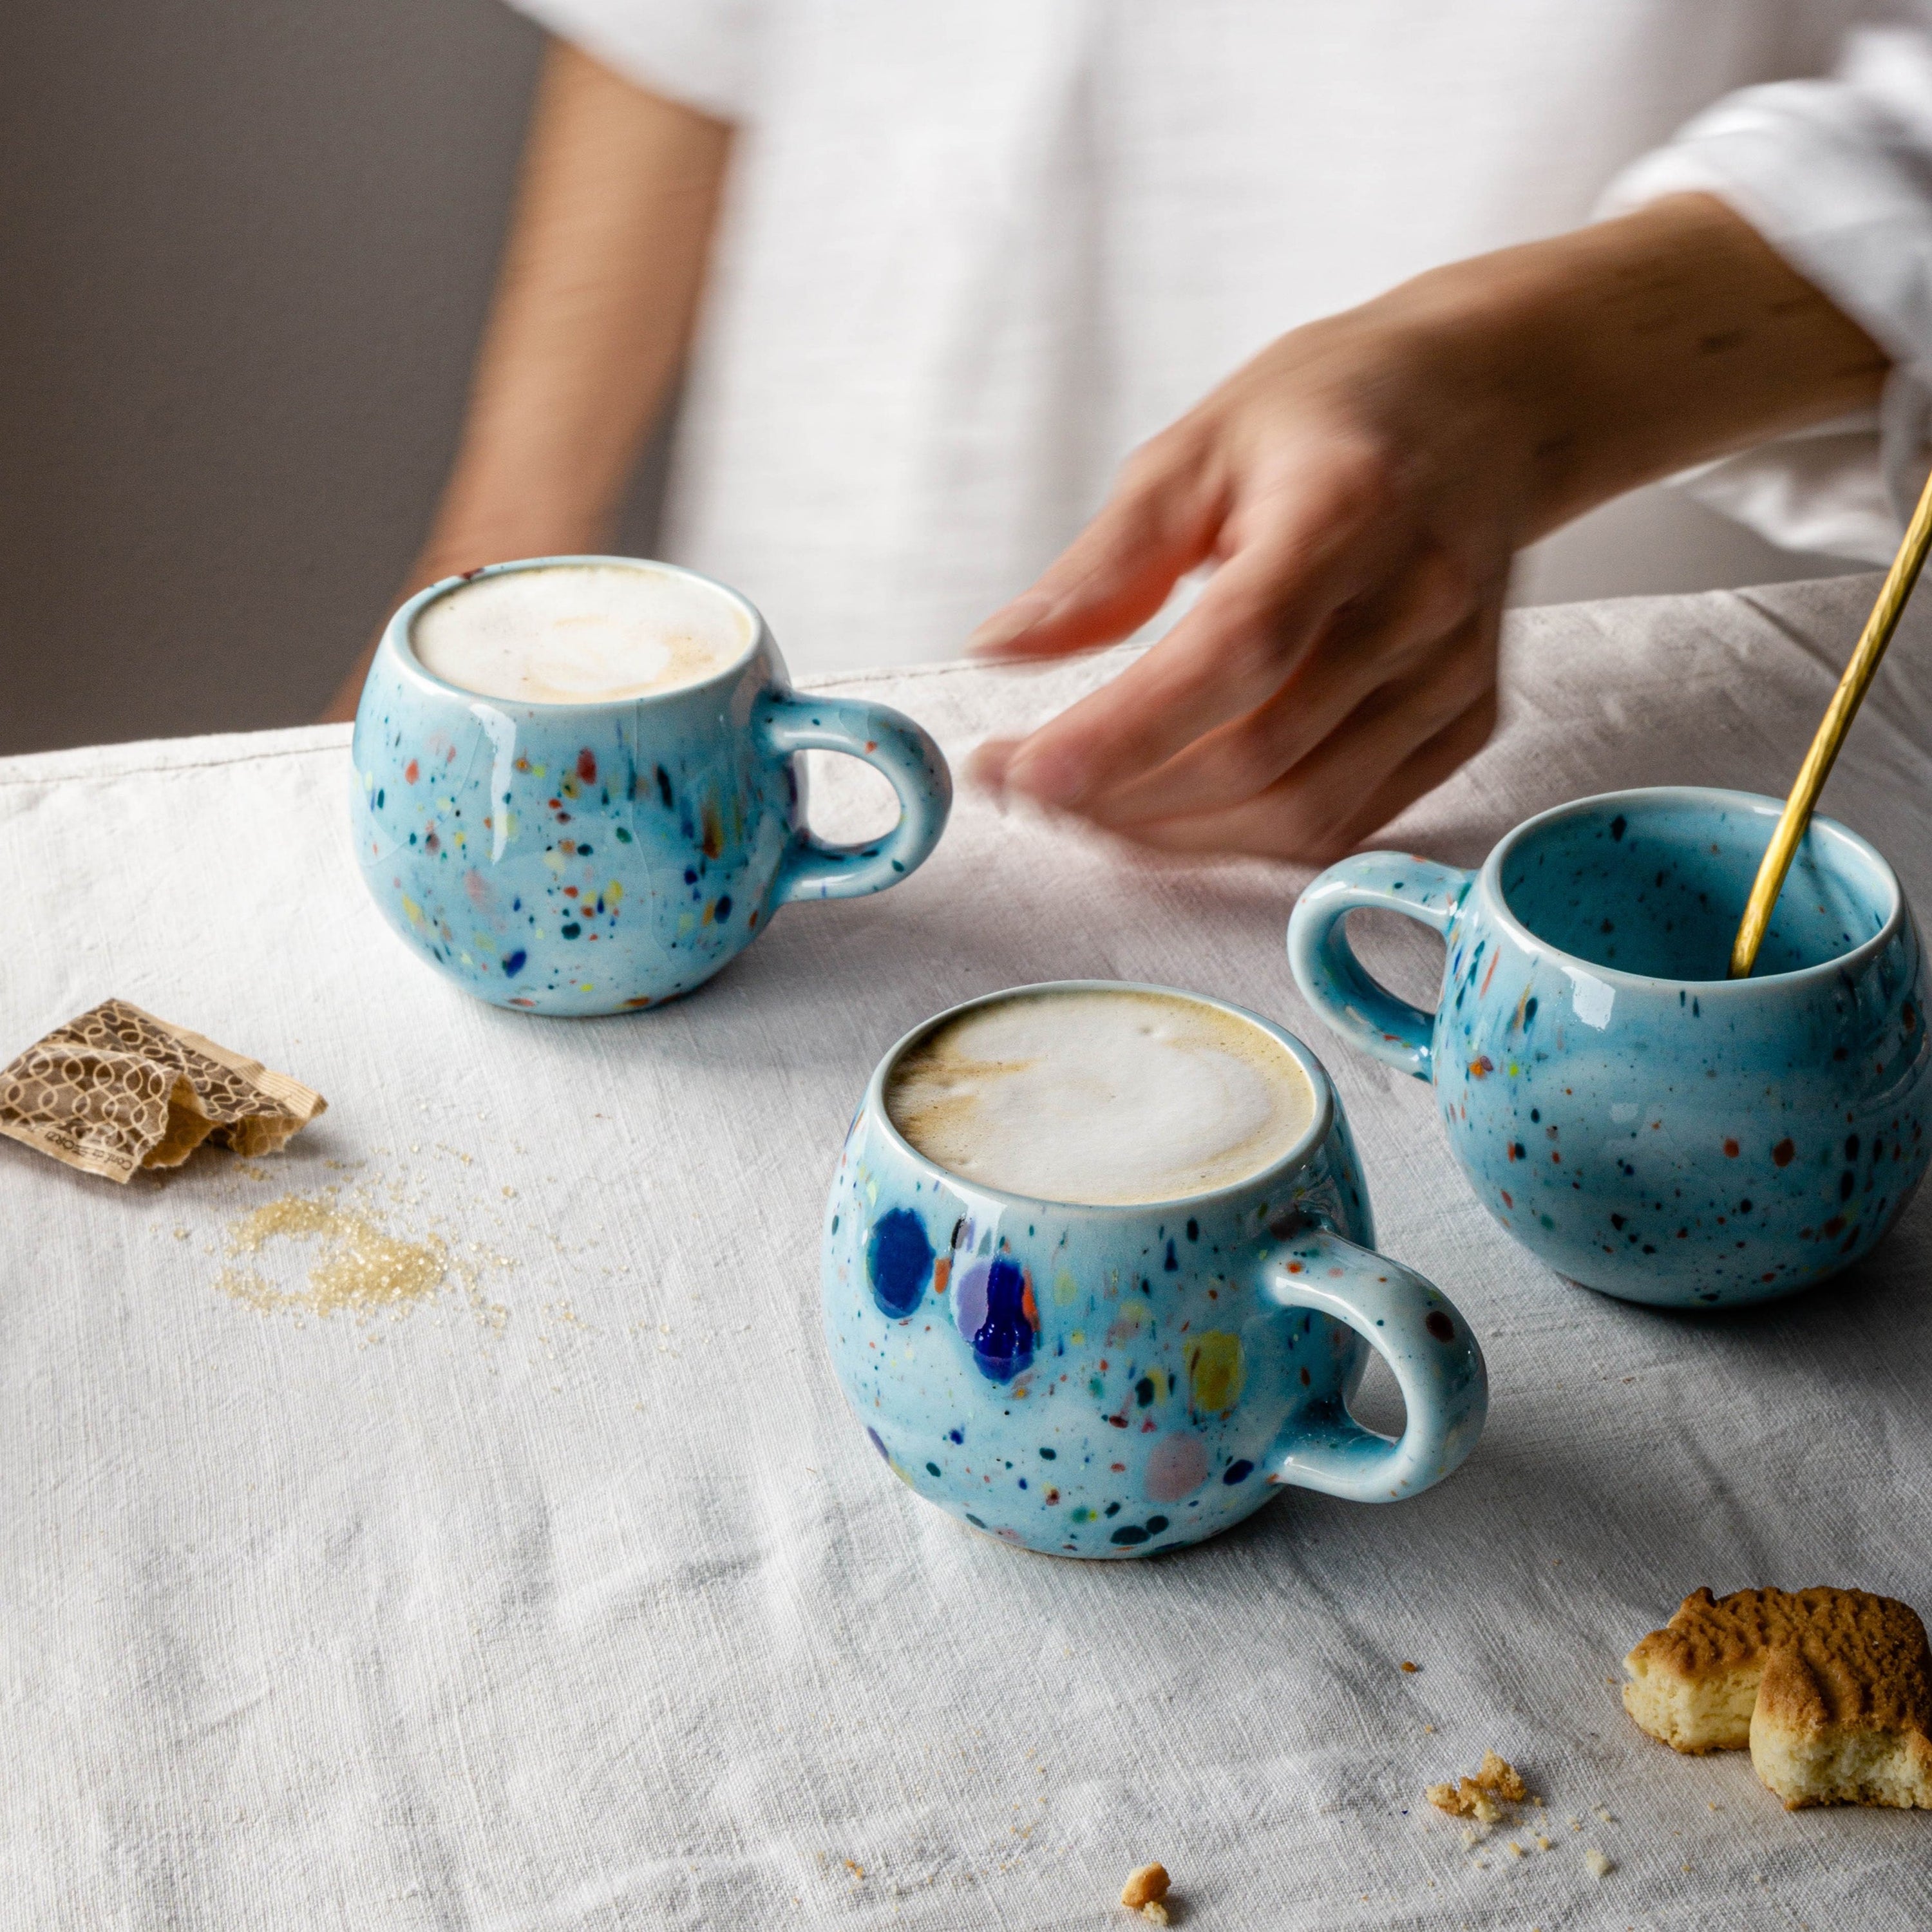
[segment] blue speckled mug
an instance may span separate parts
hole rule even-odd
[[[1474,1448],[1486,1413],[1486,1372],[1477,1340],[1454,1305],[1425,1279],[1372,1250],[1373,1218],[1338,1096],[1313,1053],[1295,1038],[1242,1010],[1168,989],[1075,981],[988,995],[934,1017],[898,1042],[876,1070],[849,1131],[826,1208],[821,1274],[826,1339],[842,1389],[880,1455],[912,1490],[975,1528],[1045,1553],[1102,1558],[1153,1554],[1202,1539],[1246,1516],[1284,1484],[1366,1502],[1409,1496],[1450,1474]],[[1294,1057],[1316,1096],[1313,1121],[1288,1153],[1252,1179],[1191,1198],[1126,1206],[1072,1205],[1025,1198],[962,1179],[912,1148],[889,1119],[884,1097],[897,1061],[934,1030],[973,1008],[1020,995],[1097,990],[1149,992],[1215,1006],[1263,1029]],[[1395,1440],[1364,1428],[1348,1412],[1372,1345],[1391,1368],[1407,1405],[1406,1431]]]
[[[787,902],[869,895],[900,882],[927,857],[943,832],[951,801],[950,774],[932,738],[898,712],[860,700],[794,692],[770,629],[746,599],[694,573],[622,558],[559,557],[507,563],[433,586],[403,604],[384,631],[361,699],[353,735],[352,812],[356,856],[388,922],[412,949],[466,991],[490,1003],[549,1015],[592,1016],[649,1007],[698,986],[746,947]],[[578,704],[516,703],[479,697],[429,674],[411,650],[411,626],[425,605],[477,577],[583,564],[654,570],[704,586],[742,614],[748,645],[735,662],[706,680],[642,698]],[[802,751],[847,752],[877,766],[896,788],[902,816],[884,837],[850,848],[824,843],[807,830]]]
[[[1432,1084],[1453,1152],[1485,1206],[1520,1240],[1567,1280],[1636,1302],[1682,1306],[1746,1304],[1787,1293],[1836,1273],[1870,1249],[1899,1214],[1926,1170],[1929,1048],[1921,940],[1896,876],[1874,848],[1838,823],[1815,818],[1779,900],[1753,978],[1725,978],[1730,946],[1780,802],[1736,791],[1674,787],[1604,795],[1545,812],[1507,835],[1474,875],[1410,855],[1376,853],[1346,860],[1315,880],[1294,909],[1287,940],[1294,976],[1306,996],[1355,1046]],[[1367,975],[1348,945],[1342,921],[1356,908],[1400,912],[1442,934],[1447,950],[1440,1002],[1432,1017],[1396,998]]]

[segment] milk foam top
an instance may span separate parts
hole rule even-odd
[[[409,640],[416,658],[433,676],[478,695],[526,703],[579,704],[629,699],[668,692],[700,682],[733,664],[752,643],[752,621],[744,608],[706,584],[646,566],[564,563],[481,577],[431,601],[414,618]]]
[[[1313,1085],[1293,1055],[1256,1024],[1207,1004],[1151,992],[1082,989],[1018,995],[968,1011],[920,1042],[892,1070],[884,1101],[892,1124],[919,1152],[964,1179],[1040,1199],[1093,1206],[1174,1200],[1241,1182],[1280,1160],[1308,1130],[1318,1109]]]

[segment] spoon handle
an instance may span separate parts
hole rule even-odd
[[[1783,884],[1818,799],[1853,720],[1882,659],[1932,545],[1932,476],[1928,482],[1858,643],[1803,762],[1760,867],[1732,948],[1727,976],[1736,980],[1750,976]]]

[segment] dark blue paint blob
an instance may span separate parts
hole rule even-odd
[[[520,948],[506,956],[502,962],[502,969],[506,977],[514,977],[522,969],[526,962],[526,952]]]
[[[892,1318],[904,1318],[918,1306],[932,1270],[934,1252],[921,1218],[910,1210],[896,1208],[882,1216],[872,1232],[867,1250],[867,1268],[875,1300],[882,1312]]]
[[[1156,1536],[1166,1531],[1169,1526],[1169,1520],[1164,1516],[1156,1515],[1148,1518],[1145,1527],[1149,1536]]]
[[[728,895],[719,898],[716,904],[714,916],[716,921],[721,923],[729,919],[732,910],[733,901]]]
[[[673,806],[674,796],[670,782],[664,767],[661,764],[656,766],[655,775],[662,805],[668,809]]]
[[[1164,1271],[1173,1272],[1179,1270],[1174,1240],[1170,1236],[1167,1240],[1163,1267]]]
[[[580,925],[574,922],[564,923],[560,928],[560,937],[566,940],[574,940],[580,936],[581,928]]]
[[[965,1512],[965,1520],[974,1526],[983,1530],[986,1526],[983,1520],[970,1512]]]
[[[1110,1540],[1114,1545],[1128,1546],[1138,1546],[1148,1540],[1148,1531],[1138,1526],[1126,1526],[1112,1531]]]
[[[964,1440],[963,1429],[956,1428],[947,1432],[947,1438],[956,1444],[962,1444]]]
[[[1225,1484],[1234,1485],[1243,1481],[1253,1472],[1254,1464],[1250,1459],[1242,1458],[1232,1462],[1225,1473],[1222,1479]]]
[[[881,1458],[890,1462],[890,1454],[876,1430],[868,1426],[866,1432],[872,1444]]]
[[[940,1466],[935,1462],[929,1461],[926,1466],[928,1473],[935,1478],[940,1478],[943,1473]]]
[[[1025,1281],[1021,1266],[1003,1256],[992,1262],[986,1283],[986,1315],[971,1338],[975,1358],[981,1370],[989,1379],[1004,1382],[1025,1370],[1031,1364],[1035,1330],[1024,1310]]]
[[[382,809],[384,805],[386,795],[386,788],[379,788],[376,795],[376,806],[378,810]]]

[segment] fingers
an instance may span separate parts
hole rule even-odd
[[[1118,640],[1159,610],[1178,578],[1210,554],[1226,511],[1226,496],[1200,439],[1183,424],[1131,457],[1108,500],[1069,548],[1028,590],[984,622],[968,641],[968,652],[981,656],[1023,657],[1061,654]]]
[[[989,740],[976,746],[970,754],[968,770],[970,781],[987,790],[997,794],[1005,791],[1007,767],[1019,741],[1013,740]]]
[[[1491,603],[1470,618],[1457,634],[1454,647],[1404,681],[1383,687],[1358,706],[1340,730],[1266,789],[1238,803],[1216,810],[1116,826],[1123,836],[1170,852],[1237,852],[1312,861],[1326,860],[1346,850],[1452,772],[1486,741],[1496,722],[1495,664],[1499,610]]]
[[[1431,650],[1454,650],[1452,638],[1470,616],[1480,595],[1468,568],[1432,543],[1404,568],[1395,585],[1383,596],[1353,602],[1335,613],[1306,659],[1281,688],[1256,710],[1198,740],[1146,777],[1100,794],[1085,808],[1096,822],[1118,829],[1159,818],[1188,816],[1233,806],[1263,790],[1336,731],[1376,690],[1402,679]]]
[[[1050,806],[1078,808],[1096,794],[1141,780],[1196,739],[1257,708],[1281,688],[1338,607],[1372,583],[1407,546],[1406,533],[1390,526],[1377,478],[1331,451],[1303,464],[1232,522],[1234,547],[1187,614],[1136,664],[1030,736],[1013,754],[1006,770],[1008,784]]]

